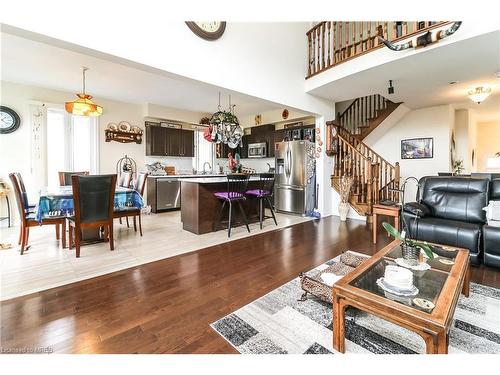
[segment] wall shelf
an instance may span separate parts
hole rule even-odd
[[[105,129],[105,137],[106,137],[105,141],[108,142],[114,141],[122,143],[130,143],[134,142],[138,144],[142,144],[142,138],[143,134],[142,130],[140,133],[124,132],[116,130]]]

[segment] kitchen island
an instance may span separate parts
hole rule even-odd
[[[217,222],[222,205],[222,201],[215,197],[213,193],[227,191],[227,177],[212,177],[210,178],[180,178],[181,186],[181,220],[183,224],[183,229],[196,234],[203,234],[215,231],[215,227]],[[249,223],[258,221],[258,200],[254,199],[248,199],[242,202],[243,207]],[[249,189],[258,187],[259,181],[259,176],[251,176],[248,186]],[[239,210],[232,210],[237,220],[234,226],[242,225],[239,214]],[[227,220],[228,216],[228,206],[227,204],[221,220]],[[223,229],[223,225],[218,229]]]

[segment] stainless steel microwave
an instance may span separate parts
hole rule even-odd
[[[265,142],[261,143],[253,143],[248,145],[248,158],[263,158],[267,157],[267,146]]]

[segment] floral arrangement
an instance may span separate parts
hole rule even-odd
[[[340,184],[339,188],[340,192],[341,203],[348,203],[351,191],[354,181],[353,177],[344,175],[345,176],[342,176],[340,180]]]
[[[414,240],[409,238],[404,231],[400,233],[400,232],[387,222],[383,222],[382,224],[385,230],[392,236],[396,239],[399,239],[403,245],[415,248],[419,248],[424,251],[428,258],[433,259],[434,255],[432,250],[430,246],[427,242]]]

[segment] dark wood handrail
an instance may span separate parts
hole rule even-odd
[[[364,21],[360,22],[340,21],[321,21],[306,32],[308,43],[308,65],[306,79],[310,78],[334,66],[383,47],[378,38],[379,35],[393,42],[398,42],[428,31],[448,24],[453,21]]]

